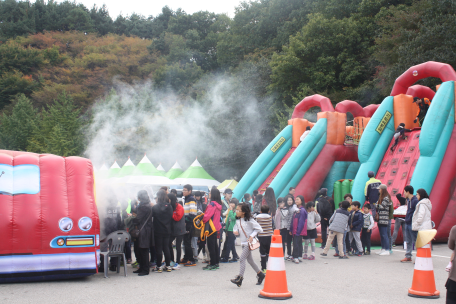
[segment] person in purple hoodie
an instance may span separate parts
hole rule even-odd
[[[204,267],[203,266],[203,270],[214,270],[219,269],[219,257],[220,259],[219,247],[217,243],[218,234],[221,229],[221,222],[220,222],[222,206],[220,192],[214,185],[211,190],[211,200],[210,204],[208,204],[204,214],[203,221],[206,225],[212,219],[214,227],[217,232],[212,234],[207,237],[207,245],[210,256],[210,264]]]
[[[290,227],[290,233],[293,237],[293,262],[299,264],[302,260],[303,250],[303,246],[302,242],[303,236],[307,236],[307,212],[303,206],[304,202],[304,198],[302,195],[298,195],[295,200],[296,205],[298,209],[292,216]]]

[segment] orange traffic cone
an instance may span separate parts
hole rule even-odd
[[[275,230],[272,237],[270,250],[265,281],[263,290],[260,291],[259,297],[268,299],[281,300],[292,298],[292,293],[288,290],[287,283],[285,265],[282,244],[282,238],[279,230]]]
[[[436,230],[429,230],[425,231],[419,231],[416,244],[417,248],[412,286],[408,291],[408,295],[411,297],[426,298],[440,298],[440,292],[436,289],[431,252],[430,240],[436,235]]]

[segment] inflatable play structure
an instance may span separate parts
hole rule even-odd
[[[99,259],[99,235],[100,227],[97,209],[94,198],[94,184],[92,163],[86,159],[78,157],[61,157],[48,154],[42,155],[31,153],[0,150],[0,283],[63,279],[87,276],[97,273],[97,266]]]
[[[268,187],[273,187],[276,197],[282,197],[287,194],[290,187],[296,187],[296,195],[303,195],[306,201],[314,200],[319,189],[324,186],[332,196],[334,186],[337,181],[350,180],[350,190],[355,200],[365,203],[364,191],[368,171],[375,171],[377,179],[386,184],[396,207],[398,203],[395,194],[402,193],[405,185],[410,184],[416,189],[423,188],[429,193],[432,204],[432,219],[437,230],[436,241],[446,241],[450,230],[456,221],[456,139],[455,116],[455,89],[456,73],[450,65],[436,62],[427,62],[410,68],[396,80],[390,96],[385,98],[380,105],[370,105],[364,108],[354,101],[344,100],[334,107],[328,98],[318,95],[306,97],[296,106],[287,127],[283,129],[265,149],[241,179],[234,192],[234,197],[240,199],[244,193],[252,193],[255,189],[262,193]],[[421,126],[414,122],[418,107],[413,101],[413,97],[428,98],[433,101]],[[400,123],[405,123],[405,127],[412,130],[398,145],[393,152],[389,149],[394,142],[393,135],[395,130]],[[428,77],[440,78],[442,82],[435,92],[429,87],[414,84],[419,80]],[[320,107],[317,122],[313,123],[303,118],[305,113],[312,107]],[[371,240],[379,242],[379,230],[375,229]],[[300,138],[308,125],[311,130],[301,143]],[[354,120],[347,124],[347,112],[353,114]]]

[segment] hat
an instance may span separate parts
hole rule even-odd
[[[377,189],[380,189],[387,190],[387,186],[385,184],[381,184]]]
[[[369,171],[368,173],[368,177],[370,177],[370,178],[375,176],[375,173],[373,171]]]
[[[224,194],[232,194],[232,190],[228,188],[226,190],[225,188]]]

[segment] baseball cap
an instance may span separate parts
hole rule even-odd
[[[228,188],[226,190],[225,188],[224,194],[232,194],[232,190]]]
[[[380,189],[387,190],[387,186],[385,184],[381,184],[377,189]]]

